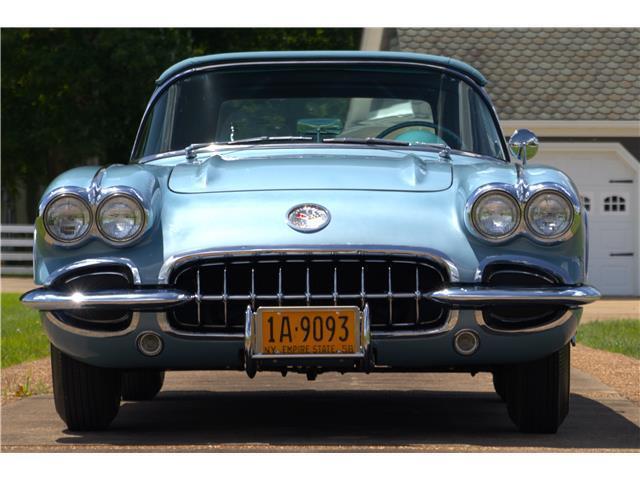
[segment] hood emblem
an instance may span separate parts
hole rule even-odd
[[[287,214],[287,224],[294,230],[305,233],[312,233],[320,230],[327,226],[331,219],[329,211],[321,205],[308,203],[297,205],[291,208]]]

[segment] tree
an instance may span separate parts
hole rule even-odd
[[[188,31],[172,30],[36,29],[2,30],[2,188],[12,195],[20,183],[42,186],[67,168],[97,160],[100,164],[125,162],[146,100],[153,88],[153,81],[159,70],[191,53],[192,42]]]
[[[358,49],[360,29],[239,29],[2,29],[2,188],[5,195],[14,196],[20,185],[28,185],[29,211],[34,216],[36,203],[43,187],[58,174],[74,166],[90,163],[127,163],[134,138],[147,101],[154,87],[154,80],[164,69],[183,58],[208,53],[257,50]]]

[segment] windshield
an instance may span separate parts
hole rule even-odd
[[[223,143],[258,137],[291,137],[291,142],[299,141],[300,137],[310,137],[310,143],[328,140],[380,138],[416,145],[436,144],[463,151],[504,159],[500,136],[488,106],[479,93],[464,81],[443,71],[421,67],[325,65],[293,65],[245,66],[241,68],[217,70],[192,74],[174,83],[158,95],[143,124],[134,151],[134,159],[184,149],[190,145],[214,142]],[[391,141],[387,148],[394,148]]]

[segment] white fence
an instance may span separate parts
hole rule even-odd
[[[14,274],[21,275],[32,275],[32,269],[33,233],[34,229],[34,225],[0,225],[0,243],[1,249],[0,254],[1,264],[1,273],[4,275],[10,275]]]

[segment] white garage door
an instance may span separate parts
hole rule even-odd
[[[539,153],[531,163],[540,163],[553,166],[562,170],[574,180],[584,201],[589,220],[589,264],[588,281],[606,295],[629,296],[639,295],[639,278],[640,267],[638,257],[639,210],[638,205],[638,169],[632,162],[638,162],[616,144],[563,144],[546,143],[541,145]]]

